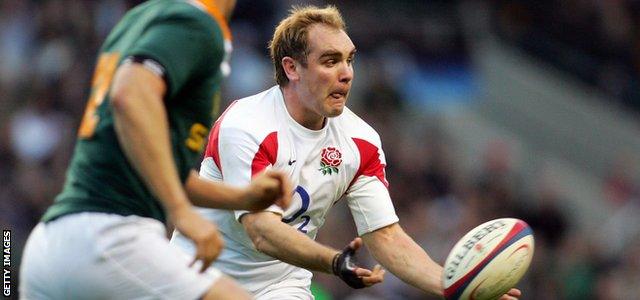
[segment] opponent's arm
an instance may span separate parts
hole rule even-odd
[[[362,235],[365,244],[374,258],[392,273],[405,282],[420,289],[425,292],[441,296],[443,295],[443,288],[441,280],[443,268],[431,259],[428,255],[412,238],[407,235],[398,223],[393,224]]]
[[[241,221],[257,250],[282,261],[305,269],[338,275],[354,288],[354,281],[360,281],[355,278],[349,278],[350,275],[361,278],[362,287],[382,282],[384,273],[380,266],[376,266],[373,271],[355,266],[348,266],[353,252],[361,246],[361,240],[357,239],[351,242],[349,246],[341,252],[316,242],[297,230],[281,221],[281,216],[272,212],[263,212],[249,213],[242,216]]]
[[[117,69],[111,91],[111,104],[113,111],[115,129],[119,143],[129,161],[145,183],[148,188],[163,205],[176,228],[196,243],[197,249],[196,259],[203,261],[203,271],[216,258],[223,246],[223,241],[214,224],[206,221],[193,209],[181,184],[173,158],[170,146],[169,128],[166,110],[163,102],[163,98],[166,91],[166,84],[162,78],[139,64],[124,64]]]
[[[152,192],[159,198],[169,213],[189,205],[189,200],[199,206],[226,209],[256,210],[265,208],[274,203],[286,209],[290,200],[291,188],[287,177],[280,172],[268,171],[256,176],[247,188],[236,188],[224,184],[202,179],[195,171],[191,172],[185,184],[186,195],[180,182],[169,145],[168,124],[163,99],[166,88],[164,80],[140,65],[130,64],[119,68],[114,81],[111,104],[114,112],[115,126],[121,146],[136,170],[140,173]]]
[[[163,97],[166,91],[166,84],[162,78],[148,70],[140,64],[126,64],[119,67],[116,73],[111,91],[111,105],[113,110],[115,130],[121,147],[128,159],[152,192],[162,203],[169,212],[190,207],[189,201],[181,185],[170,147],[169,128],[166,111],[163,101]]]
[[[288,207],[291,198],[292,190],[291,185],[287,176],[281,172],[268,170],[261,173],[254,177],[250,184],[245,188],[235,188],[225,184],[218,182],[201,178],[194,170],[190,174],[185,185],[185,188],[190,199],[194,205],[203,207],[234,210],[246,210],[253,211],[265,209],[274,203],[284,209]]]

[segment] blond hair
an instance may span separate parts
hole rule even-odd
[[[323,8],[319,8],[315,6],[293,7],[290,11],[288,17],[282,20],[276,28],[272,39],[269,43],[270,54],[275,70],[275,78],[277,83],[282,86],[286,85],[289,81],[287,76],[281,63],[284,57],[291,57],[300,62],[305,68],[307,65],[307,56],[309,52],[308,33],[309,28],[315,24],[322,24],[340,30],[346,30],[345,24],[339,11],[335,6],[330,5]]]

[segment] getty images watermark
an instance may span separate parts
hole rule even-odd
[[[11,289],[12,285],[11,278],[11,230],[3,230],[3,244],[2,242],[3,250],[3,264],[2,262],[3,270],[3,295],[6,297],[11,297]]]

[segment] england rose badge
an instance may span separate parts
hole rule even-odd
[[[317,169],[322,172],[323,175],[329,174],[330,176],[334,172],[337,174],[339,170],[338,167],[342,162],[342,156],[339,150],[334,147],[329,147],[322,149],[320,165],[321,165],[321,169]]]

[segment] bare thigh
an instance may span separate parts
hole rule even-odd
[[[225,275],[223,275],[212,285],[203,298],[205,300],[236,300],[253,299],[253,297],[238,284],[229,277]]]

